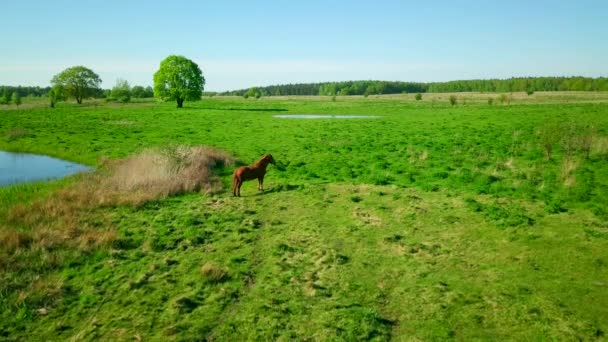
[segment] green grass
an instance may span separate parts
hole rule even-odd
[[[34,250],[36,258],[17,249],[0,252],[0,338],[12,340],[30,339],[183,340],[303,339],[326,340],[438,340],[449,339],[584,340],[603,339],[608,329],[608,147],[608,105],[601,103],[517,103],[488,106],[486,99],[452,107],[445,96],[440,102],[403,96],[386,98],[278,98],[249,99],[214,97],[176,110],[172,104],[139,103],[77,106],[62,102],[55,110],[39,107],[0,112],[0,149],[46,154],[96,166],[102,157],[121,158],[150,147],[178,144],[205,144],[222,148],[248,164],[271,152],[280,165],[269,168],[264,194],[257,193],[255,181],[243,184],[243,198],[232,198],[227,191],[216,195],[188,194],[151,202],[141,206],[113,206],[94,208],[82,214],[80,224],[118,232],[111,246],[81,250],[68,247]],[[75,179],[0,188],[0,218],[8,230],[25,231],[32,228],[9,221],[10,207],[44,197]],[[291,120],[271,118],[276,114],[355,114],[383,116],[368,120]],[[559,130],[551,160],[545,158],[542,131],[545,126]],[[582,136],[593,135],[588,159]],[[17,128],[29,133],[3,139]],[[221,173],[226,186],[230,181],[230,169]]]

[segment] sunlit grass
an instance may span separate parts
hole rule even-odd
[[[295,97],[250,99],[213,97],[177,110],[170,104],[76,106],[64,103],[54,110],[43,108],[4,111],[0,117],[0,137],[18,127],[29,134],[0,140],[0,149],[43,153],[91,165],[101,170],[121,158],[130,161],[116,184],[131,184],[122,188],[127,195],[151,177],[167,184],[192,178],[160,168],[147,151],[165,151],[161,160],[183,160],[176,145],[214,145],[247,165],[266,153],[272,153],[280,167],[270,166],[265,181],[266,193],[258,193],[255,181],[243,184],[243,198],[234,198],[213,181],[214,195],[199,192],[206,186],[178,187],[178,191],[160,191],[136,201],[114,201],[77,206],[79,198],[90,198],[98,192],[77,188],[86,177],[0,188],[0,294],[0,339],[215,340],[369,340],[443,340],[447,339],[590,340],[604,337],[608,327],[606,284],[608,277],[608,190],[608,110],[601,94],[563,94],[557,99],[538,93],[513,97],[511,104],[488,103],[486,97],[498,94],[458,94],[457,106],[450,106],[448,94],[425,94],[419,102],[411,95],[376,97],[299,98]],[[376,115],[382,118],[367,120],[288,120],[272,118],[278,113]],[[215,169],[224,185],[230,184],[231,167]]]

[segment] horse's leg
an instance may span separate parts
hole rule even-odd
[[[241,193],[240,192],[241,186],[243,182],[240,178],[237,182],[237,196],[240,197],[241,197]]]
[[[234,197],[236,197],[236,190],[237,178],[235,174],[233,177],[232,188],[232,192]]]
[[[263,174],[260,178],[260,183],[261,191],[264,191],[263,186],[264,176]]]
[[[258,191],[262,191],[262,177],[258,177]]]

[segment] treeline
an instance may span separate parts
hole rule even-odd
[[[428,83],[427,92],[439,93],[448,92],[512,92],[535,91],[608,91],[608,78],[603,77],[597,78],[575,77],[537,77],[533,78],[512,78],[508,79],[470,80]]]
[[[252,93],[251,89],[263,96],[298,95],[324,95],[328,96],[341,95],[373,95],[382,94],[458,92],[523,92],[546,91],[608,91],[608,78],[602,77],[598,78],[576,77],[523,77],[521,78],[478,80],[464,80],[444,82],[420,83],[412,82],[368,81],[357,81],[289,84],[277,85],[236,90],[218,93],[222,95],[245,96]]]
[[[104,99],[111,101],[129,102],[133,98],[150,98],[154,97],[153,88],[149,86],[145,87],[141,86],[135,86],[131,87],[126,81],[118,79],[116,86],[111,89],[92,88],[87,92],[87,96],[93,98]],[[47,97],[51,98],[52,107],[57,100],[61,100],[68,96],[63,96],[57,93],[57,89],[50,87],[28,86],[0,86],[0,104],[4,105],[11,104],[20,105],[23,97]]]
[[[50,91],[51,87],[27,86],[0,86],[0,94],[4,94],[6,93],[10,94],[17,93],[19,96],[24,97],[28,96],[33,97],[39,97],[44,96]]]
[[[338,95],[363,95],[386,94],[426,92],[426,85],[423,83],[388,81],[347,81],[343,82],[306,83],[275,85],[271,86],[250,88],[224,92],[219,95],[245,96],[249,95],[253,92],[258,93],[262,96],[301,95],[306,95],[310,96],[323,95],[329,96]],[[255,88],[255,91],[250,90]]]

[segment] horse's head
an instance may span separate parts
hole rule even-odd
[[[273,164],[275,164],[275,161],[272,155],[270,154],[268,154],[264,156],[264,160],[268,163]]]

